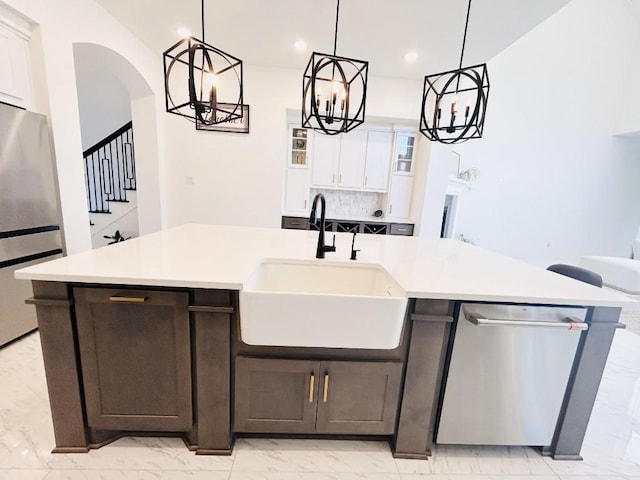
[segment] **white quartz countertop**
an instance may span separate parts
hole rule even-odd
[[[322,262],[315,259],[318,232],[250,227],[188,224],[86,252],[65,257],[18,270],[14,276],[19,279],[89,283],[227,289],[242,290],[244,283],[261,260],[267,258],[301,259]],[[419,298],[532,303],[567,305],[619,306],[637,305],[636,301],[617,292],[592,286],[517,260],[451,239],[431,239],[385,235],[357,235],[355,248],[360,250],[357,262],[380,264],[393,276],[410,298]],[[326,260],[350,262],[352,233],[336,233],[336,253],[326,253]],[[326,243],[331,244],[333,233],[327,233]]]

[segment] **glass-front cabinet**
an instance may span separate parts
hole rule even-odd
[[[289,136],[291,156],[289,160],[289,167],[297,167],[304,168],[308,167],[309,162],[309,158],[308,154],[309,150],[309,145],[308,130],[303,128],[295,127],[290,127],[290,136]]]
[[[416,137],[416,132],[396,132],[393,170],[393,174],[413,175],[415,153]]]

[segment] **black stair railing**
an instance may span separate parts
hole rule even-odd
[[[132,126],[131,121],[92,147],[83,152],[87,193],[88,208],[90,213],[110,213],[109,202],[113,201],[120,202],[127,202],[126,190],[136,190],[136,180],[135,159]]]

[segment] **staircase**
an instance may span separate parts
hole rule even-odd
[[[132,126],[131,121],[83,153],[88,207],[92,234],[92,243],[94,247],[105,245],[110,241],[102,238],[105,235],[113,235],[117,229],[127,237],[138,235],[137,214],[135,156]]]

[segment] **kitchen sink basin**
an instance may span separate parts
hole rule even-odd
[[[392,349],[399,345],[407,302],[405,292],[383,267],[374,264],[334,262],[323,260],[262,260],[240,290],[240,334],[243,342],[253,345],[341,348]]]

